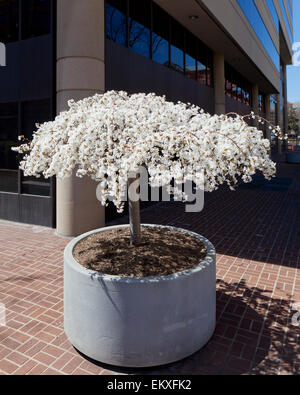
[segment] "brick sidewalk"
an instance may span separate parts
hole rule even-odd
[[[217,249],[217,327],[214,336],[206,347],[189,358],[166,367],[139,370],[121,369],[94,363],[81,356],[68,342],[63,330],[63,249],[69,240],[57,237],[51,229],[0,221],[0,302],[6,306],[6,327],[0,327],[0,374],[191,374],[300,374],[300,326],[292,326],[293,304],[300,301],[300,166],[283,164],[278,168],[279,185],[273,187],[242,189],[236,192],[219,191],[206,195],[204,212],[197,214],[185,213],[182,203],[160,204],[144,211],[142,216],[143,222],[166,224],[182,227],[201,233],[211,240]]]

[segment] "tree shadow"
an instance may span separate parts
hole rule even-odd
[[[142,223],[155,223],[165,225],[170,225],[187,229],[203,235],[213,243],[218,254],[232,256],[250,260],[296,268],[300,242],[300,223],[298,219],[300,215],[300,193],[294,190],[272,191],[261,189],[255,189],[231,191],[226,188],[222,188],[212,193],[205,193],[204,211],[197,213],[185,213],[185,204],[176,202],[163,202],[158,205],[142,211]],[[121,220],[126,223],[127,218]]]
[[[294,302],[289,298],[285,299],[272,297],[268,292],[256,287],[248,287],[244,281],[231,284],[219,279],[217,283],[217,325],[214,335],[206,346],[191,356],[181,361],[160,367],[140,369],[123,368],[107,365],[90,359],[80,353],[87,360],[113,373],[117,373],[133,375],[179,375],[183,374],[196,375],[208,375],[277,374],[281,372],[293,374],[299,373],[299,351],[300,345],[297,345],[298,328],[291,325],[292,311],[291,307]]]

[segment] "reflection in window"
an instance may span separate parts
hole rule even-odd
[[[273,125],[278,125],[278,105],[276,95],[271,95],[270,98],[270,120]]]
[[[0,3],[0,42],[7,43],[19,40],[18,39],[19,31],[19,13],[18,0],[2,0]]]
[[[114,42],[127,47],[127,2],[123,0],[109,0],[106,4],[106,37]]]
[[[155,4],[153,3],[152,8],[153,6],[153,19],[152,48],[152,58],[154,61],[167,66],[169,65],[169,15],[162,10]]]
[[[207,84],[208,80],[207,75],[207,66],[208,62],[207,55],[207,50],[205,46],[200,42],[198,42],[197,51],[197,73],[198,75],[197,79],[200,83],[205,84]]]
[[[185,62],[185,72],[188,77],[192,79],[196,79],[197,74],[196,67],[196,60],[197,59],[193,58],[187,54],[186,53]]]
[[[172,69],[177,71],[181,73],[184,73],[184,30],[182,26],[174,20],[172,20],[171,27],[171,59],[170,66]]]
[[[250,86],[247,80],[239,73],[235,70],[227,63],[225,66],[225,93],[229,96],[240,102],[245,104],[250,105]]]
[[[50,99],[45,100],[26,102],[22,102],[22,122],[21,129],[22,133],[26,138],[31,139],[34,131],[36,130],[35,123],[43,123],[51,119],[51,110]],[[22,193],[27,194],[45,196],[50,196],[50,183],[49,179],[30,177],[22,177]]]
[[[235,99],[237,99],[237,85],[234,83],[232,83],[232,97]]]
[[[18,103],[0,103],[0,191],[18,193],[18,161],[17,154],[10,150],[12,147],[17,145],[18,129]]]
[[[262,93],[260,93],[259,96],[259,111],[263,112],[264,114],[265,112],[265,95]]]
[[[203,84],[206,84],[207,80],[206,67],[204,64],[199,61],[197,61],[197,81]]]
[[[240,102],[242,102],[242,89],[239,87],[237,87],[237,100]]]
[[[207,67],[207,84],[208,86],[212,86],[213,84],[212,69],[211,67]]]
[[[226,80],[225,85],[225,92],[228,96],[232,96],[232,85],[230,81],[228,80]]]
[[[293,43],[293,36],[289,21],[286,10],[283,0],[279,0],[282,12],[285,22],[286,27],[288,32],[289,38],[291,43]]]
[[[293,25],[293,14],[290,2],[291,1],[287,0],[287,3],[290,16],[292,23]]]
[[[274,4],[273,0],[266,0],[266,2],[267,4],[272,17],[277,30],[279,33],[279,20],[277,12],[275,7]]]
[[[262,18],[255,4],[254,0],[237,0],[238,3],[253,29],[256,34],[265,48],[270,57],[278,71],[280,67],[280,59],[279,54],[266,27]]]
[[[129,0],[129,28],[128,26],[129,33],[129,48],[133,49],[136,52],[145,57],[150,58],[151,38],[151,4],[150,0]]]
[[[209,86],[213,86],[212,69],[212,55],[210,50],[198,39],[175,20],[171,17],[161,8],[151,0],[106,0],[106,37],[111,40],[133,50],[143,56],[149,58],[158,63],[171,68],[201,83]]]
[[[22,39],[25,39],[42,35],[49,34],[51,29],[51,7],[50,0],[22,0]]]
[[[193,79],[197,79],[197,67],[196,63],[197,47],[197,41],[194,36],[188,33],[186,33],[186,44],[185,65],[185,73],[188,77]]]

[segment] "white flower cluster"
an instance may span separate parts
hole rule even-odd
[[[135,171],[142,165],[148,169],[150,186],[168,186],[173,178],[177,184],[190,180],[201,184],[204,173],[204,189],[211,192],[226,181],[232,189],[239,181],[250,182],[258,169],[269,179],[276,174],[276,167],[269,157],[270,142],[263,138],[263,132],[248,125],[243,118],[237,115],[233,117],[224,115],[219,116],[207,114],[197,106],[189,104],[167,102],[165,98],[150,94],[136,94],[130,95],[123,91],[109,91],[77,102],[69,101],[69,110],[58,115],[55,120],[39,125],[32,141],[13,149],[20,153],[25,154],[20,166],[26,176],[38,176],[42,174],[47,178],[55,175],[60,178],[71,177],[74,168],[78,177],[88,176],[101,183],[104,191],[102,195],[103,205],[111,196],[120,212],[123,208],[122,200],[126,191],[129,171]]]

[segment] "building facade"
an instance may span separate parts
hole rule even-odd
[[[208,112],[221,114],[233,111],[246,115],[252,110],[287,128],[286,66],[292,62],[293,25],[292,0],[58,0],[0,0],[0,41],[6,46],[6,67],[0,67],[0,218],[17,221],[56,227],[61,235],[73,236],[105,224],[105,209],[101,207],[96,197],[96,184],[88,179],[47,180],[24,177],[18,166],[19,158],[9,149],[16,144],[18,134],[30,139],[37,123],[53,119],[58,112],[67,109],[67,101],[72,98],[76,100],[112,89],[133,92],[153,92],[166,96],[168,100],[190,102],[198,105]]]

